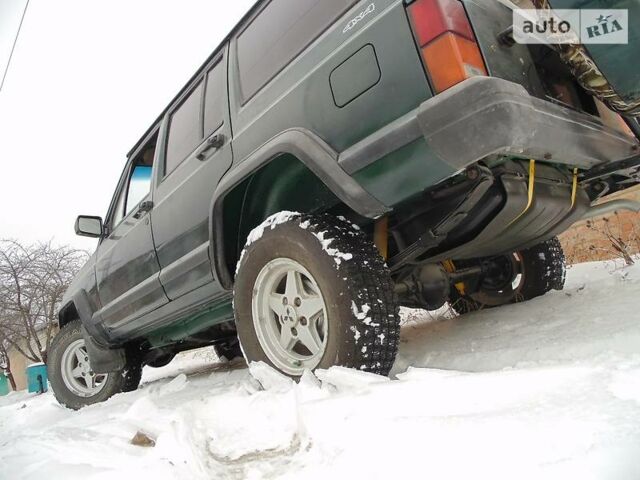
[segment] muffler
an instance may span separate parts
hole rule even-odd
[[[611,201],[597,205],[591,206],[584,215],[581,220],[585,220],[604,215],[620,210],[632,211],[640,214],[640,202],[626,199],[620,199]]]

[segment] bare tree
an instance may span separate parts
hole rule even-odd
[[[6,346],[0,339],[0,370],[3,370],[6,374],[11,386],[12,390],[16,392],[17,388],[16,383],[11,370],[11,361],[9,355],[7,351]]]
[[[51,242],[32,245],[24,245],[14,240],[1,240],[0,245],[0,343],[6,349],[10,346],[32,361],[47,363],[47,354],[57,321],[57,312],[62,296],[75,275],[87,258],[87,253],[67,246],[54,246]]]
[[[594,245],[590,245],[589,250],[592,252],[602,252],[610,258],[619,258],[623,260],[627,266],[634,265],[633,253],[638,251],[639,240],[637,232],[634,225],[631,231],[625,235],[619,214],[615,212],[613,218],[607,217],[603,217],[599,223],[594,222],[590,220],[586,223],[587,228],[602,235],[607,241],[607,247],[603,248]],[[616,227],[616,232],[613,231],[612,224]]]

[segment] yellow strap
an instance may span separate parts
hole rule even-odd
[[[571,208],[572,210],[575,206],[577,197],[578,177],[578,169],[576,168],[574,169],[573,178],[572,190],[571,199]]]
[[[531,158],[529,166],[529,172],[528,195],[528,202],[525,208],[509,225],[510,226],[517,221],[528,212],[532,205],[534,200],[535,186],[536,165],[536,161]]]

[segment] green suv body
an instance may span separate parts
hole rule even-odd
[[[398,306],[436,308],[451,300],[463,311],[529,298],[563,286],[562,253],[553,237],[587,214],[593,199],[636,183],[638,139],[602,119],[595,101],[582,90],[566,66],[552,50],[502,40],[511,23],[511,10],[495,0],[367,0],[275,0],[258,2],[205,63],[131,151],[106,217],[78,217],[77,233],[100,238],[97,250],[66,293],[59,316],[62,329],[52,348],[50,375],[58,399],[74,409],[136,387],[142,365],[163,366],[178,352],[211,344],[228,357],[243,352],[248,361],[263,360],[291,376],[337,364],[387,375],[398,347]]]

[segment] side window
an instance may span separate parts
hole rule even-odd
[[[202,81],[183,101],[181,105],[172,113],[170,118],[165,161],[165,168],[164,175],[167,176],[181,164],[195,149],[203,141],[203,135],[201,117],[201,105],[203,89]]]
[[[209,72],[207,76],[205,95],[204,126],[204,133],[205,137],[209,136],[221,127],[224,121],[226,107],[225,76],[224,62],[218,62]]]
[[[150,192],[152,166],[136,165],[133,169],[130,180],[126,203],[125,216],[132,212],[144,199]]]
[[[238,53],[241,88],[245,100],[250,98],[295,58],[349,8],[356,3],[356,0],[271,0],[267,5],[238,37]]]
[[[128,179],[119,192],[110,223],[111,228],[115,228],[127,216],[139,206],[139,205],[149,194],[151,190],[152,172],[157,140],[157,133],[150,140],[142,149],[142,150],[127,166],[125,171]]]

